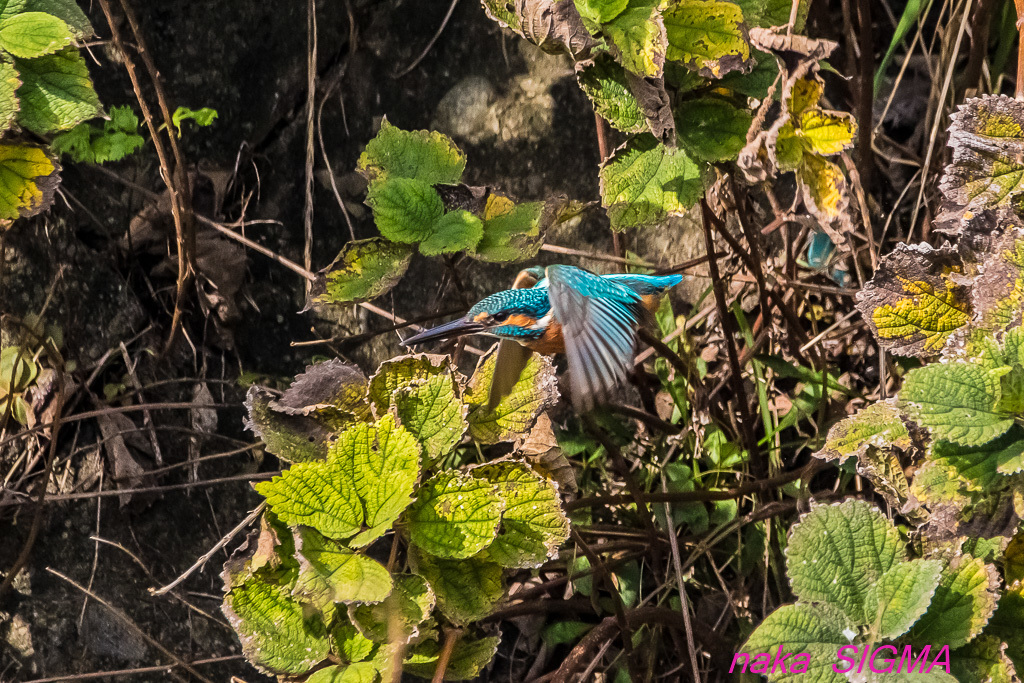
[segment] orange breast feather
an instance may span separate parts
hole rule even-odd
[[[526,342],[524,345],[534,351],[543,355],[548,355],[565,352],[565,344],[561,324],[553,320],[547,327],[542,337],[536,340]]]

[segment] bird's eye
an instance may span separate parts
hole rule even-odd
[[[493,320],[496,322],[501,323],[508,319],[509,313],[505,311],[497,313],[493,315]]]

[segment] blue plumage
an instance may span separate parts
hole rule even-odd
[[[497,292],[480,301],[462,318],[417,335],[405,341],[407,345],[464,334],[478,333],[516,342],[534,351],[545,354],[566,352],[574,403],[582,409],[590,408],[596,402],[607,398],[625,379],[631,369],[637,330],[658,295],[681,281],[682,275],[657,276],[618,274],[601,276],[573,266],[555,265],[542,270],[535,268],[524,271],[516,281],[519,288]],[[529,355],[517,359],[516,378]],[[512,386],[506,379],[501,382],[504,392]],[[536,279],[537,283],[530,287],[528,281]]]

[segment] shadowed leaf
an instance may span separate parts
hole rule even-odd
[[[728,102],[717,98],[706,97],[695,100],[690,100],[680,103],[676,110],[677,127],[680,144],[696,159],[715,162],[736,159],[739,152],[746,144],[746,135],[752,123],[752,116],[747,110],[738,108]]]
[[[470,435],[481,444],[492,444],[505,441],[513,441],[528,431],[536,421],[539,414],[545,409],[553,405],[558,400],[557,381],[552,363],[545,357],[535,354],[531,356],[510,393],[502,398],[498,405],[491,411],[487,408],[490,389],[497,356],[494,347],[479,363],[466,389],[463,400],[471,407],[468,416]]]
[[[91,81],[84,59],[74,47],[69,46],[55,53],[32,59],[15,58],[15,65],[23,82],[17,93],[21,103],[18,119],[20,125],[40,135],[71,128],[80,122],[98,115],[101,111],[99,100]]]
[[[413,574],[402,574],[393,576],[394,588],[389,596],[382,602],[372,605],[354,605],[348,609],[353,622],[364,636],[376,642],[383,643],[393,642],[406,643],[420,635],[420,627],[430,616],[436,603],[436,597],[430,586],[423,577]]]
[[[488,616],[503,598],[505,590],[502,580],[502,566],[481,556],[458,560],[448,560],[432,556],[422,552],[412,552],[410,557],[414,570],[426,579],[437,596],[438,607],[443,615],[455,624],[465,624]]]

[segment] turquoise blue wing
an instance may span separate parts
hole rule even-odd
[[[587,410],[597,402],[607,399],[626,378],[632,366],[636,341],[636,328],[645,312],[641,296],[630,289],[579,268],[558,265],[546,268],[548,292],[554,320],[561,324],[565,343],[574,403],[581,410]]]
[[[683,276],[678,274],[663,276],[627,274],[609,274],[601,278],[630,289],[642,296],[659,295],[668,289],[682,282]]]

